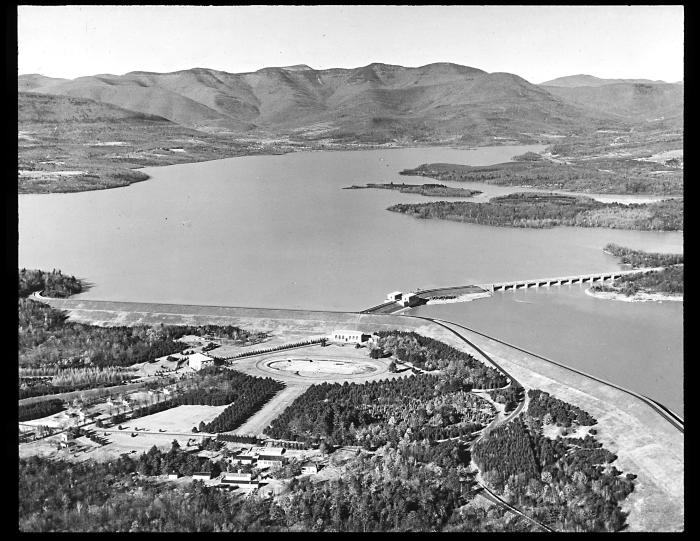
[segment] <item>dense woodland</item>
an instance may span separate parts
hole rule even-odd
[[[59,399],[52,399],[30,404],[19,405],[18,410],[18,422],[26,421],[46,417],[62,411],[66,409],[65,406],[64,401]]]
[[[438,440],[460,436],[467,437],[490,422],[494,414],[493,408],[487,401],[469,392],[469,383],[460,388],[457,379],[445,385],[442,375],[422,374],[394,379],[362,383],[324,383],[312,386],[275,419],[265,433],[274,438],[312,442],[324,441],[333,445],[362,445],[369,450],[389,442],[395,443],[405,436],[412,440]]]
[[[591,287],[591,291],[598,292],[609,292],[620,293],[628,296],[632,296],[639,292],[675,295],[684,293],[684,265],[676,265],[678,266],[667,267],[659,271],[648,273],[639,273],[622,276],[614,281],[612,285],[600,284],[595,284]]]
[[[248,340],[257,336],[238,328],[229,326],[223,327],[210,326],[198,331],[196,327],[165,326],[101,327],[68,321],[63,312],[29,299],[19,298],[18,302],[19,318],[19,365],[26,367],[54,366],[67,367],[96,367],[125,366],[152,361],[157,358],[185,350],[189,346],[176,340],[187,334],[202,334],[234,337],[238,340]]]
[[[456,383],[459,387],[469,390],[473,388],[496,388],[503,387],[508,384],[508,380],[503,374],[479,361],[472,356],[440,341],[411,332],[397,331],[380,331],[378,341],[370,353],[375,352],[374,356],[392,355],[401,361],[412,363],[416,367],[427,371],[438,370],[445,371],[447,376],[441,379],[444,384]]]
[[[346,462],[344,474],[338,479],[313,483],[306,479],[293,481],[288,492],[280,500],[263,499],[255,495],[244,497],[196,482],[183,487],[168,483],[157,483],[137,471],[157,473],[173,468],[188,472],[192,465],[175,446],[165,453],[153,449],[135,460],[125,456],[107,463],[84,462],[75,464],[35,457],[19,460],[19,530],[24,531],[166,531],[488,531],[527,531],[532,527],[522,519],[506,515],[498,506],[487,511],[480,507],[462,507],[471,500],[470,488],[473,484],[463,466],[465,458],[458,446],[452,443],[432,445],[402,441],[396,446],[388,446],[382,454],[370,457],[360,454]]]
[[[66,367],[91,367],[128,366],[138,363],[152,361],[156,358],[182,351],[188,347],[185,343],[175,341],[174,336],[178,334],[177,327],[166,327],[154,328],[143,326],[125,327],[100,327],[68,321],[64,313],[29,299],[20,298],[18,303],[19,315],[19,332],[18,349],[20,366],[33,367],[48,365]]]
[[[439,184],[407,184],[403,183],[399,184],[391,182],[382,184],[378,183],[368,183],[364,186],[353,185],[342,189],[383,189],[396,190],[402,193],[418,194],[425,196],[450,197],[470,197],[482,193],[481,191],[462,188],[454,188]]]
[[[488,203],[476,203],[457,201],[440,201],[425,203],[396,204],[387,209],[391,211],[403,213],[422,219],[442,219],[487,225],[535,228],[545,228],[557,226],[600,227],[622,229],[669,231],[683,229],[683,201],[675,199],[649,203],[638,204],[604,203],[584,196],[569,196],[547,193],[526,192],[492,198]]]
[[[604,251],[612,255],[620,258],[621,263],[630,265],[634,268],[645,267],[658,267],[682,264],[684,260],[683,254],[675,254],[653,253],[627,248],[613,243],[609,243],[604,247]]]
[[[490,391],[489,395],[494,401],[505,405],[505,412],[508,413],[516,408],[518,403],[524,399],[524,389],[519,386],[510,386],[506,388]]]
[[[622,263],[630,265],[634,268],[645,267],[665,267],[661,270],[649,273],[639,273],[622,276],[614,281],[611,285],[599,283],[590,287],[592,292],[607,292],[620,293],[628,296],[632,296],[639,292],[676,295],[684,293],[684,277],[683,254],[674,254],[652,253],[632,249],[613,244],[609,244],[603,249],[612,255],[619,257]]]
[[[511,186],[526,186],[544,189],[594,193],[683,195],[683,174],[677,167],[629,158],[616,157],[612,159],[597,157],[566,164],[558,163],[542,159],[535,159],[529,154],[519,156],[517,161],[485,166],[475,166],[439,163],[423,164],[416,168],[400,171],[400,175],[423,176],[445,181],[485,182],[491,184]],[[560,150],[554,145],[553,152]]]
[[[548,393],[537,389],[530,389],[528,392],[529,403],[528,408],[528,414],[533,418],[541,420],[546,424],[553,423],[559,426],[570,427],[574,422],[582,426],[591,426],[597,424],[597,420],[585,411],[573,405],[558,399],[552,396]]]
[[[19,297],[25,297],[37,291],[43,291],[44,296],[55,297],[67,297],[71,295],[79,293],[83,290],[83,286],[80,281],[73,276],[67,276],[62,274],[60,270],[54,269],[50,272],[34,269],[27,270],[24,268],[19,270]]]
[[[119,367],[69,368],[61,369],[57,367],[49,367],[49,370],[54,371],[54,376],[24,376],[23,374],[39,373],[47,371],[45,367],[41,368],[20,368],[19,394],[18,398],[22,399],[36,396],[118,385],[132,380],[135,376],[133,372]]]
[[[523,510],[535,519],[556,529],[571,531],[616,531],[624,528],[626,516],[619,505],[634,489],[633,474],[624,475],[611,464],[618,457],[604,449],[590,433],[584,438],[563,438],[559,436],[555,441],[542,434],[542,418],[558,420],[565,425],[574,415],[588,424],[593,420],[587,413],[537,390],[530,391],[532,400],[526,415],[495,429],[474,445],[473,457],[486,482],[507,501]]]

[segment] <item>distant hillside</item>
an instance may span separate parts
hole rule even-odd
[[[69,80],[30,75],[19,76],[19,90],[84,98],[167,119],[181,125],[210,132],[255,135],[285,135],[302,140],[333,139],[343,141],[425,141],[452,140],[478,144],[491,137],[527,141],[531,134],[576,132],[586,128],[611,123],[600,111],[570,103],[546,89],[509,73],[487,73],[478,69],[447,63],[437,63],[415,68],[375,63],[360,68],[315,70],[305,65],[262,69],[255,72],[235,74],[202,68],[166,73],[133,72],[122,75],[97,75]]]
[[[582,74],[566,76],[540,83],[540,86],[547,86],[566,87],[568,88],[582,86],[602,86],[612,84],[627,83],[636,84],[669,84],[664,81],[658,80],[654,81],[646,79],[604,79],[589,75]]]
[[[18,123],[22,126],[29,123],[56,123],[77,122],[94,123],[121,120],[127,121],[149,120],[172,124],[164,118],[124,109],[105,103],[100,103],[92,100],[67,96],[55,96],[44,94],[20,92],[18,94]]]
[[[683,84],[655,83],[617,83],[597,86],[561,87],[543,86],[549,93],[591,112],[601,113],[624,120],[639,122],[647,122],[659,119],[674,119],[681,126],[682,121],[684,102],[684,88]]]
[[[32,92],[18,92],[18,193],[68,192],[109,188],[123,186],[149,177],[134,168],[206,160],[260,152],[257,148],[226,140],[181,126],[163,118],[125,109],[84,98],[43,94]]]

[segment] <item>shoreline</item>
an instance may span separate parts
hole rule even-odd
[[[614,292],[597,292],[591,291],[591,288],[585,288],[585,294],[591,297],[604,300],[611,300],[623,302],[662,302],[666,301],[677,302],[684,302],[684,297],[682,294],[676,295],[657,293],[638,292],[633,295],[629,296],[622,293]]]
[[[131,171],[136,171],[145,174],[147,178],[130,181],[125,185],[97,186],[84,189],[53,191],[18,191],[18,195],[44,195],[60,193],[78,193],[128,187],[133,184],[146,181],[152,178],[144,169],[152,169],[177,165],[185,165],[252,156],[268,156],[283,155],[301,152],[325,152],[405,149],[446,148],[457,150],[471,151],[483,148],[511,146],[548,146],[548,144],[539,142],[527,143],[517,141],[504,144],[497,141],[488,141],[482,144],[463,146],[452,142],[396,143],[341,143],[331,147],[284,145],[280,148],[274,147],[256,149],[252,152],[248,152],[227,156],[207,157],[202,159],[192,156],[192,161],[180,161],[166,164],[148,165],[124,169]],[[603,201],[598,197],[606,197],[625,196],[645,198],[647,203],[671,199],[684,199],[683,195],[644,194],[590,192],[571,191],[560,188],[554,189],[542,188],[543,191],[565,195],[577,196],[581,195]],[[520,188],[529,188],[529,185],[504,186],[516,190]],[[500,185],[487,182],[476,182],[485,186],[498,186]],[[422,175],[415,175],[425,178],[435,178]],[[626,204],[638,204],[636,200]],[[364,186],[358,188],[369,188]]]

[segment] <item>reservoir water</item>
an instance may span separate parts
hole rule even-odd
[[[505,161],[517,154],[544,148],[536,145],[472,149],[420,148],[362,151],[297,153],[275,156],[254,156],[146,169],[152,179],[120,189],[69,194],[23,195],[19,197],[19,265],[27,268],[60,269],[96,284],[81,298],[168,303],[348,310],[358,310],[381,302],[388,291],[615,270],[619,268],[617,259],[601,252],[608,242],[651,251],[683,252],[683,233],[574,228],[532,229],[499,228],[435,220],[420,220],[384,210],[393,203],[435,200],[388,190],[341,190],[346,186],[376,182],[434,182],[428,178],[399,176],[398,171],[431,161],[484,165]],[[562,361],[576,361],[563,353],[581,349],[580,337],[586,333],[600,338],[586,342],[582,362],[594,372],[596,362],[621,363],[621,357],[635,362],[641,378],[653,381],[649,366],[672,364],[680,378],[669,384],[669,396],[682,397],[682,305],[627,303],[599,300],[552,290],[534,293],[535,305],[514,302],[529,292],[499,295],[485,301],[423,308],[464,314],[464,322],[478,329],[473,311],[479,306],[481,322],[496,336],[515,333],[525,347]],[[522,189],[466,183],[444,182],[449,186],[475,188],[485,192],[476,201]],[[603,200],[636,201],[650,199],[606,195]],[[673,346],[662,352],[651,345],[673,340]],[[628,329],[635,340],[611,329]],[[665,324],[677,331],[667,335]],[[547,327],[554,320],[560,327]],[[535,307],[528,311],[518,305]]]

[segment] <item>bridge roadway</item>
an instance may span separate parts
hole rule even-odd
[[[625,270],[610,272],[549,278],[540,278],[471,285],[452,286],[417,290],[413,292],[426,303],[430,298],[442,295],[449,295],[457,297],[471,293],[479,293],[480,291],[489,292],[512,290],[533,287],[545,287],[578,283],[611,281],[626,275],[661,271],[664,267],[651,267],[629,270]],[[406,308],[394,301],[386,301],[361,311],[364,314],[394,314]]]
[[[611,272],[548,278],[539,278],[524,280],[507,281],[487,284],[478,284],[477,287],[492,292],[502,290],[515,289],[533,287],[548,287],[554,285],[563,285],[567,284],[614,280],[623,276],[632,274],[656,272],[662,270],[664,267],[652,267],[648,268],[643,268]]]

